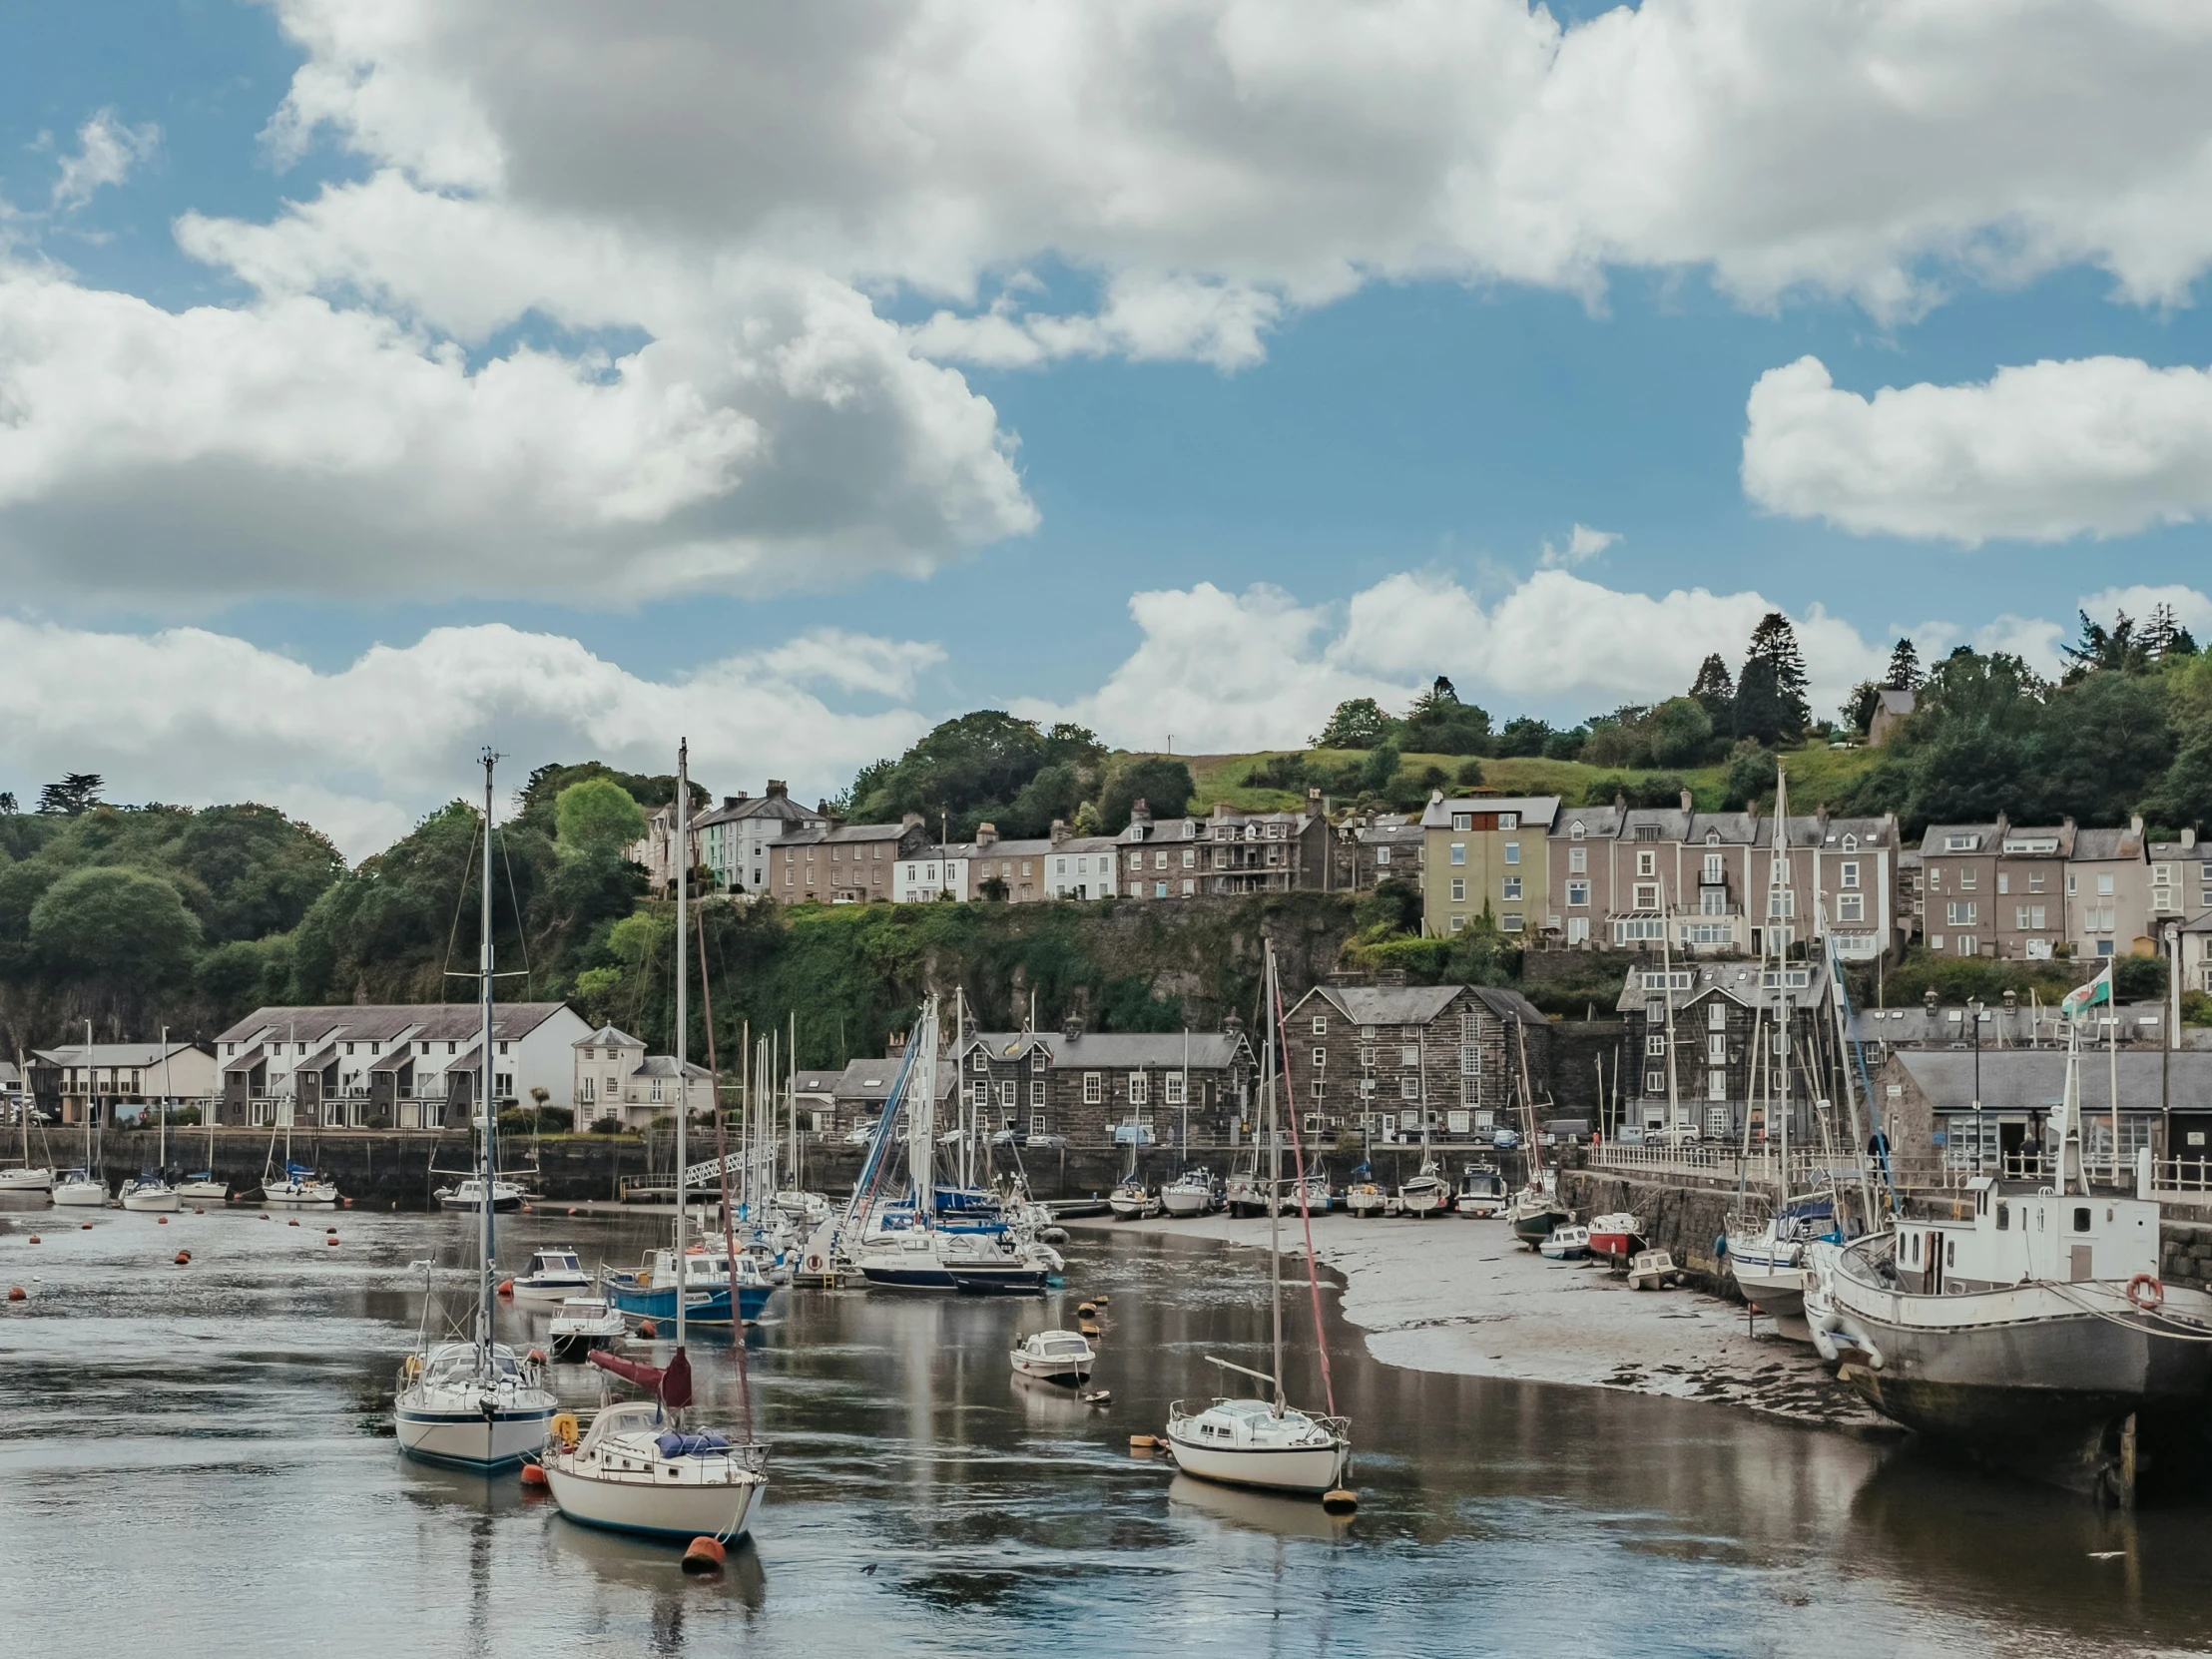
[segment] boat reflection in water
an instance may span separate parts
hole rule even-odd
[[[1222,1484],[1178,1472],[1168,1484],[1167,1495],[1170,1516],[1194,1513],[1242,1530],[1335,1543],[1344,1540],[1354,1520],[1350,1515],[1339,1516],[1308,1500],[1247,1487]]]

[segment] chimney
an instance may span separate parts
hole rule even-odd
[[[1084,1018],[1080,1013],[1071,1011],[1063,1018],[1062,1033],[1067,1042],[1073,1043],[1080,1040],[1084,1031]]]
[[[1051,823],[1049,832],[1049,840],[1056,847],[1068,837],[1069,830],[1066,821],[1059,819],[1054,819]]]
[[[746,795],[742,792],[735,795],[723,796],[723,810],[733,810],[742,805],[747,799]]]
[[[1222,1024],[1222,1032],[1233,1036],[1241,1034],[1245,1028],[1241,1016],[1232,1010],[1225,1017]]]
[[[768,780],[766,791],[766,799],[773,800],[783,800],[788,799],[788,786],[785,780]]]
[[[986,822],[978,825],[974,838],[975,843],[978,848],[988,847],[997,841],[998,833],[994,823]]]
[[[1377,971],[1374,977],[1376,986],[1383,988],[1403,988],[1406,983],[1406,971],[1402,968],[1383,968]]]
[[[2196,842],[2196,831],[2194,827],[2184,827],[2179,833],[2179,843],[2184,849],[2193,848]]]
[[[1694,813],[1694,799],[1691,791],[1684,789],[1680,795],[1680,810],[1686,816]]]
[[[2144,819],[2137,813],[2131,817],[2130,826],[2131,833],[2138,838],[2142,835],[2144,828]]]
[[[1148,801],[1140,797],[1132,804],[1131,815],[1131,823],[1148,825],[1153,821]]]
[[[1320,817],[1323,811],[1322,792],[1317,788],[1310,787],[1307,792],[1306,817],[1310,820]]]

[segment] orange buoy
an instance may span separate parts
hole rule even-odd
[[[533,1213],[533,1207],[525,1202],[520,1207],[522,1213]]]
[[[192,1259],[189,1251],[179,1251],[174,1258],[175,1265],[188,1265]]]
[[[288,1220],[288,1225],[295,1228],[299,1226],[299,1221],[295,1218]]]
[[[196,1206],[193,1212],[197,1215],[205,1215],[205,1208]]]
[[[638,1333],[641,1337],[649,1340],[657,1338],[657,1326],[654,1321],[649,1319],[641,1322],[638,1328]]]
[[[497,1294],[504,1298],[510,1298],[513,1294],[513,1283],[510,1279],[501,1281],[497,1288]]]
[[[168,1216],[161,1216],[157,1218],[159,1225],[168,1225]]]
[[[520,1483],[527,1488],[543,1488],[549,1486],[549,1479],[541,1464],[525,1461],[520,1468]]]
[[[81,1224],[81,1230],[92,1230],[93,1224],[89,1222]]]
[[[42,1243],[40,1236],[36,1235],[29,1236],[28,1242],[33,1245]]]
[[[719,1571],[726,1559],[726,1550],[718,1539],[708,1536],[697,1536],[687,1547],[682,1562],[682,1569],[689,1574]]]
[[[1326,1512],[1333,1514],[1350,1514],[1358,1508],[1358,1497],[1355,1491],[1342,1487],[1329,1490],[1322,1497],[1322,1506]]]
[[[350,1197],[345,1197],[342,1201],[343,1207],[348,1208],[352,1208],[354,1204],[354,1200]]]
[[[21,1286],[14,1286],[9,1289],[7,1300],[11,1302],[21,1302],[27,1300],[27,1294]]]
[[[578,1213],[574,1207],[570,1207],[566,1212],[567,1216],[572,1217],[576,1216]]]
[[[332,1247],[338,1246],[339,1242],[338,1238],[333,1235],[326,1238],[325,1242],[327,1246]]]

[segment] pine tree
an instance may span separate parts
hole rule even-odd
[[[1923,682],[1924,678],[1916,645],[1910,637],[1901,637],[1895,644],[1889,666],[1883,684],[1887,689],[1904,690],[1917,689]]]
[[[52,816],[75,817],[100,804],[100,796],[104,786],[104,779],[101,775],[71,774],[58,783],[48,784],[42,788],[39,813]]]
[[[1725,659],[1717,652],[1705,658],[1688,694],[1704,708],[1719,731],[1732,728],[1736,687]]]
[[[1784,612],[1769,612],[1753,631],[1744,668],[1738,679],[1736,733],[1769,744],[1798,741],[1811,722],[1806,671],[1792,625]]]

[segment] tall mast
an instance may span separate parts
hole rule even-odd
[[[161,1030],[161,1039],[163,1050],[163,1096],[158,1134],[158,1163],[165,1182],[167,1169],[166,1142],[166,1126],[169,1102],[170,1069],[168,1047],[168,1029],[165,1025]]]
[[[1281,1136],[1277,1112],[1277,1077],[1279,1020],[1274,1019],[1276,967],[1271,943],[1267,950],[1266,977],[1270,1023],[1265,1084],[1269,1154],[1269,1199],[1271,1270],[1270,1303],[1276,1413],[1280,1416],[1284,1400],[1284,1344],[1280,1297]]]
[[[494,1190],[496,1118],[493,1083],[493,1021],[494,969],[492,915],[493,882],[492,835],[496,755],[488,747],[481,753],[484,770],[484,831],[479,952],[481,1077],[478,1105],[483,1115],[482,1154],[483,1162],[479,1212],[480,1279],[478,1306],[478,1361],[480,1374],[490,1376],[495,1333],[494,1250]]]
[[[688,906],[689,844],[688,740],[680,740],[676,793],[676,965],[675,1044],[677,1109],[675,1154],[677,1211],[675,1224],[676,1344],[680,1354],[686,1343],[686,1190],[688,1102]],[[730,1293],[734,1301],[737,1295],[734,1261],[730,1265]]]
[[[84,1111],[86,1130],[86,1169],[88,1176],[94,1176],[97,1168],[94,1157],[93,1122],[97,1098],[93,1065],[94,1059],[93,1022],[89,1017],[86,1021],[87,1038],[83,1079],[85,1088]]]
[[[1793,1036],[1790,1017],[1792,1002],[1787,992],[1786,945],[1772,950],[1776,965],[1776,1043],[1779,1049],[1779,1108],[1781,1119],[1780,1160],[1777,1179],[1777,1223],[1788,1200],[1789,1175],[1788,1170],[1792,1108],[1790,1080]],[[1778,894],[1782,895],[1781,908],[1794,912],[1790,872],[1786,770],[1778,759],[1776,814],[1771,847],[1770,888],[1767,923],[1767,943],[1773,947]]]

